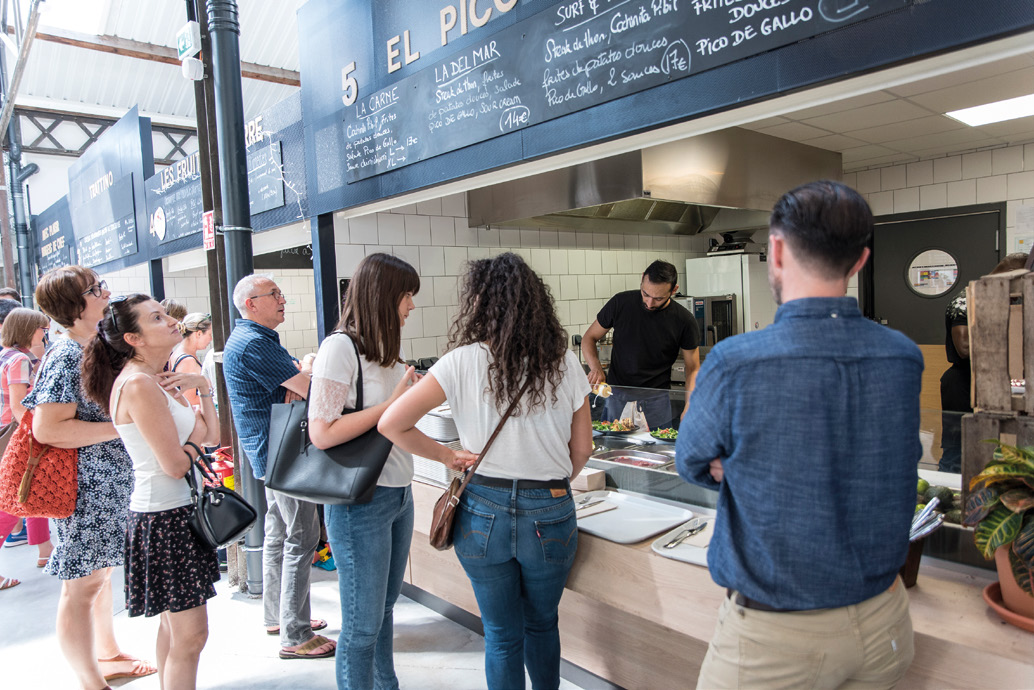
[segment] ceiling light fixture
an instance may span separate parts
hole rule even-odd
[[[974,127],[1025,117],[1034,116],[1034,94],[1028,95],[946,113],[947,116],[966,124]]]

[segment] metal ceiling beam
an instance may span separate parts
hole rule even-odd
[[[9,124],[14,111],[14,105],[22,77],[24,72],[32,42],[36,36],[40,13],[40,0],[32,0],[27,23],[22,33],[15,28],[15,36],[20,34],[18,57],[9,84],[5,84],[3,96],[3,109],[0,115],[0,142],[6,136]]]
[[[179,66],[180,62],[175,49],[163,46],[111,36],[97,36],[47,27],[46,32],[36,32],[36,39],[74,47],[155,62]],[[300,74],[295,71],[249,63],[241,62],[241,73],[244,78],[298,87],[300,83]]]

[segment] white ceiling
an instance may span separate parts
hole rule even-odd
[[[1034,141],[1034,117],[973,128],[943,116],[944,112],[1034,92],[1034,36],[1030,36],[1020,53],[974,66],[949,67],[944,73],[743,124],[760,132],[843,153],[845,171],[943,156],[976,149]],[[38,40],[34,42],[16,103],[26,106],[118,116],[136,105],[156,123],[190,125],[194,116],[193,87],[175,66]],[[169,47],[186,18],[183,0],[47,0],[39,32],[47,32],[47,22],[66,25],[65,30],[85,32],[96,31],[108,36]],[[294,71],[298,70],[296,15],[304,0],[238,0],[241,28],[240,46],[242,61]],[[245,118],[250,119],[294,92],[298,87],[244,78],[243,87]],[[86,8],[88,21],[75,14]]]

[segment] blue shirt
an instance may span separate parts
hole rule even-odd
[[[708,552],[708,565],[714,582],[775,608],[802,610],[839,607],[859,603],[887,589],[907,557],[909,527],[914,512],[918,462],[922,452],[919,437],[920,390],[923,360],[918,347],[902,334],[863,318],[853,297],[796,299],[779,307],[774,324],[762,330],[723,340],[706,356],[676,442],[678,472],[685,480],[718,490],[717,517]],[[721,457],[725,478],[719,486],[709,475],[708,463]]]
[[[250,462],[255,476],[261,479],[265,475],[272,404],[284,402],[286,390],[280,385],[297,375],[299,371],[288,351],[281,345],[277,332],[251,320],[237,319],[235,327],[225,344],[223,358],[223,369],[234,420],[240,443]]]

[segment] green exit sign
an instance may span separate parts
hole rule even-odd
[[[181,60],[197,55],[201,49],[200,23],[193,21],[186,24],[177,34],[176,38],[178,58]]]

